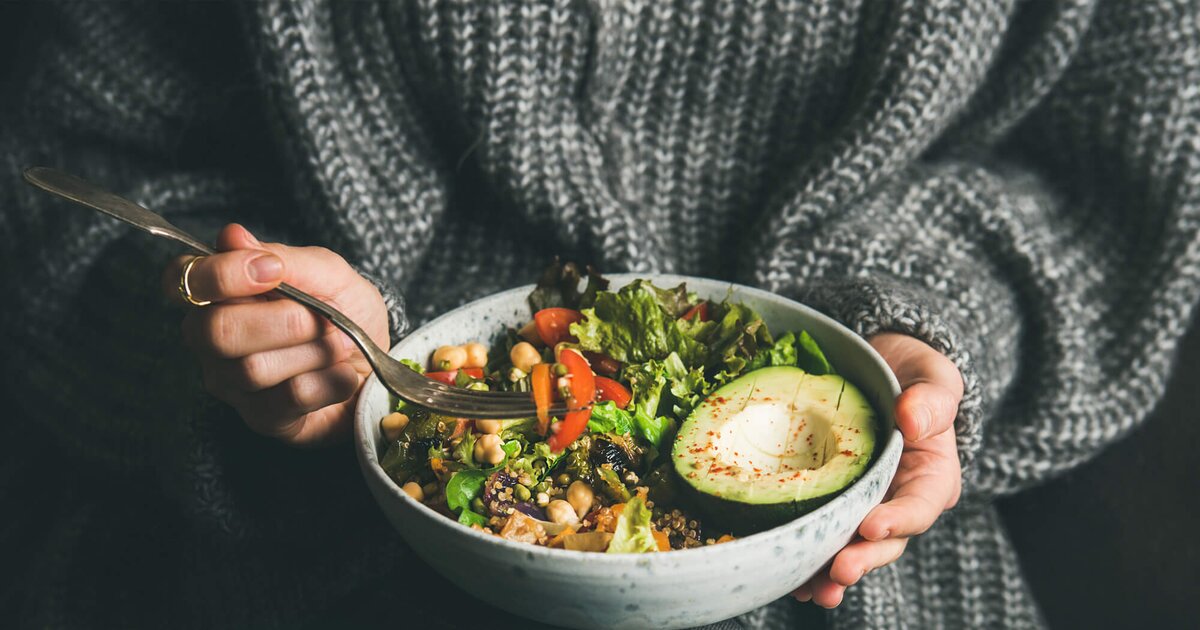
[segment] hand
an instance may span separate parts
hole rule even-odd
[[[195,262],[188,279],[194,298],[214,302],[210,305],[190,308],[183,322],[184,339],[199,358],[207,391],[235,408],[251,429],[294,445],[311,445],[348,432],[354,399],[371,368],[348,337],[323,318],[293,300],[263,296],[284,281],[335,306],[362,327],[381,347],[388,347],[388,315],[381,294],[338,255],[324,248],[262,244],[241,225],[231,224],[222,229],[216,245],[220,253]],[[185,304],[177,290],[182,269],[190,255],[174,260],[163,273],[163,290],[170,299]]]
[[[884,358],[897,376],[903,392],[896,401],[897,424],[904,438],[904,446],[897,472],[885,501],[870,512],[858,529],[858,536],[834,557],[829,566],[792,593],[800,601],[811,601],[825,608],[833,608],[841,603],[846,588],[853,585],[867,573],[897,560],[903,554],[909,538],[927,531],[942,513],[956,504],[961,493],[961,474],[953,424],[963,392],[963,382],[960,373],[951,361],[924,343],[910,336],[894,333],[884,333],[873,337],[869,342]]]

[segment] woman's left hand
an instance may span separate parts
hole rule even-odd
[[[811,601],[825,608],[833,608],[841,603],[846,588],[856,583],[867,573],[897,560],[903,554],[909,538],[927,531],[942,513],[957,504],[961,489],[961,472],[953,426],[963,391],[962,376],[950,360],[920,340],[898,333],[882,333],[871,338],[870,343],[884,358],[897,376],[903,392],[896,400],[897,425],[904,437],[904,447],[896,475],[889,489],[886,501],[870,512],[858,529],[858,536],[835,556],[829,565],[792,594],[800,601]]]

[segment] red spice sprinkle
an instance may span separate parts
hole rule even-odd
[[[841,454],[847,456],[853,456],[854,452],[848,449],[846,450],[841,451]]]

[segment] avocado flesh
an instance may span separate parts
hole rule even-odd
[[[839,375],[812,375],[796,367],[769,367],[748,373],[712,393],[681,426],[671,456],[676,470],[710,519],[741,534],[780,525],[825,503],[860,477],[870,463],[875,443],[875,412],[859,390]]]

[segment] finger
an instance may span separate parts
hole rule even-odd
[[[902,555],[908,542],[907,538],[893,538],[877,542],[862,540],[853,542],[838,553],[830,567],[829,574],[830,581],[845,587],[849,587],[856,583],[869,572],[893,562]]]
[[[285,261],[283,282],[299,286],[305,290],[316,295],[326,297],[336,293],[345,286],[347,275],[356,274],[341,256],[323,247],[293,247],[278,243],[262,243],[243,226],[234,223],[224,227],[218,236],[217,245],[220,250],[249,249],[265,251],[275,254]]]
[[[359,374],[348,363],[342,362],[327,368],[299,375],[271,388],[245,396],[240,404],[235,405],[249,426],[255,431],[268,436],[288,439],[293,438],[304,430],[305,416],[326,407],[347,401],[356,393],[360,382]]]
[[[809,583],[805,583],[796,589],[791,593],[792,597],[801,602],[809,602],[812,598],[812,591]]]
[[[906,388],[898,398],[896,404],[896,414],[897,426],[901,431],[906,440],[919,441],[944,432],[951,428],[958,412],[959,396],[942,384],[933,382],[918,382]]]
[[[906,389],[912,385],[921,382],[937,383],[947,388],[957,397],[961,398],[963,387],[962,377],[957,367],[944,355],[919,339],[905,334],[889,332],[877,334],[868,341],[878,351],[895,373],[902,389]]]
[[[258,295],[274,289],[284,278],[284,262],[278,255],[267,251],[243,249],[202,257],[192,265],[188,278],[193,298],[200,301],[221,301]],[[178,284],[183,267],[175,277]]]
[[[896,488],[890,500],[874,508],[859,527],[859,533],[864,539],[876,541],[891,538],[900,538],[918,535],[927,531],[942,513],[956,503],[961,491],[961,475],[956,461],[948,461],[944,464],[930,465],[926,472],[912,477]],[[953,434],[946,433],[934,439],[953,439]]]
[[[213,382],[224,388],[246,393],[262,391],[305,373],[321,370],[350,358],[352,345],[344,334],[334,331],[314,341],[279,349],[255,353],[235,359],[208,359],[205,369],[213,372]]]
[[[217,239],[215,244],[218,251],[229,251],[241,249],[263,249],[263,245],[248,229],[241,225],[236,223],[229,223],[218,234]]]
[[[183,267],[187,261],[195,256],[185,255],[172,259],[165,267],[161,276],[161,291],[163,296],[171,302],[177,304],[184,305],[186,302],[180,292],[179,287]]]
[[[843,585],[833,582],[830,578],[827,571],[820,571],[810,582],[812,593],[812,602],[824,608],[831,609],[839,606],[844,596],[845,588]]]
[[[205,356],[227,359],[235,359],[257,353],[286,348],[318,340],[329,333],[329,323],[300,304],[286,299],[237,304],[222,304],[189,311],[183,320],[185,338],[195,350]]]

